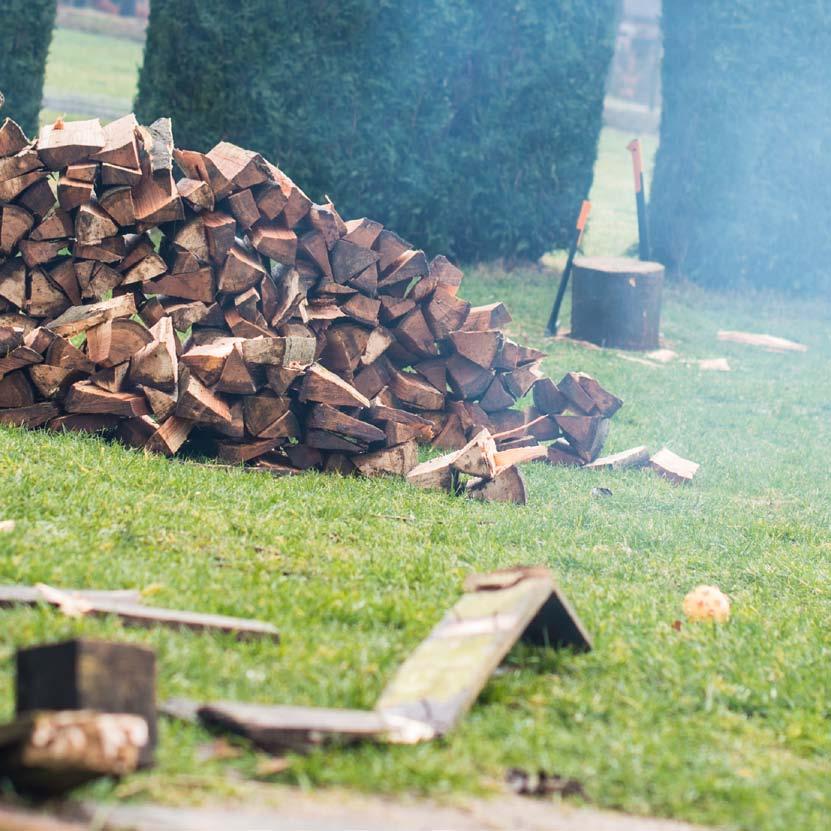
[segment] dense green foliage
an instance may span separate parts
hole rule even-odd
[[[654,254],[684,276],[714,286],[751,284],[801,291],[831,288],[831,203],[826,192],[831,173],[831,99],[828,95],[829,69],[827,50],[831,37],[831,3],[823,1],[796,6],[787,0],[740,0],[736,2],[664,0],[663,114],[651,206]]]
[[[467,260],[492,257],[535,258],[551,246],[563,242],[590,185],[600,124],[604,81],[610,55],[615,2],[520,0],[490,5],[467,0],[412,0],[394,3],[346,0],[335,7],[320,0],[304,4],[302,14],[288,0],[252,0],[228,15],[225,0],[154,0],[136,107],[141,120],[171,114],[179,145],[205,150],[221,137],[258,150],[280,165],[316,200],[329,193],[345,215],[375,217],[417,244]]]
[[[0,5],[0,90],[5,96],[5,104],[0,116],[13,118],[30,135],[36,131],[42,96],[46,62],[56,11],[56,0],[1,0]]]

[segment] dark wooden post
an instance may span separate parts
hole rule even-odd
[[[658,263],[620,257],[582,257],[575,259],[573,273],[572,314],[571,337],[591,342],[601,346],[635,350],[651,350],[659,347],[660,314],[664,267]]]
[[[72,710],[87,709],[110,713],[124,713],[142,716],[148,724],[149,739],[139,758],[139,765],[144,766],[151,764],[156,743],[155,656],[152,650],[131,644],[79,639],[58,643],[22,648],[17,651],[16,698],[18,714],[39,710]]]

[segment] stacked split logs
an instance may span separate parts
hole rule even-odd
[[[502,303],[473,307],[457,295],[463,273],[442,255],[432,260],[372,219],[343,220],[331,203],[315,204],[283,172],[255,153],[224,142],[205,153],[175,149],[168,118],[143,128],[131,114],[102,127],[98,121],[55,122],[32,143],[9,118],[0,126],[0,423],[65,430],[113,431],[129,445],[174,455],[187,440],[228,463],[252,463],[277,473],[315,468],[346,473],[405,475],[417,465],[417,442],[457,451],[469,444],[486,448],[484,465],[468,467],[481,480],[468,488],[483,499],[515,461],[543,455],[526,449],[553,440],[544,455],[554,463],[582,464],[596,459],[619,401],[588,376],[570,372],[558,386],[539,372],[542,353],[509,340],[501,330],[511,319]],[[456,475],[434,477],[442,487],[456,487]],[[534,407],[513,409],[530,391]],[[466,472],[464,463],[454,458],[453,472]],[[183,175],[174,179],[174,161]]]

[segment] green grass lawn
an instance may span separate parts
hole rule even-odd
[[[159,654],[159,695],[369,708],[394,670],[457,597],[466,573],[519,563],[550,564],[596,639],[596,650],[586,657],[517,650],[458,730],[446,740],[419,747],[341,749],[296,758],[281,779],[311,786],[339,783],[369,790],[443,793],[488,789],[514,764],[577,777],[600,805],[749,829],[823,829],[831,806],[831,667],[828,642],[831,502],[827,476],[827,449],[831,441],[828,310],[815,304],[671,291],[666,304],[664,333],[684,358],[728,356],[733,373],[707,373],[681,363],[653,369],[605,352],[539,338],[553,287],[550,273],[476,271],[468,276],[464,292],[473,302],[505,297],[516,314],[510,330],[550,349],[544,368],[556,378],[568,369],[586,369],[626,400],[614,422],[607,449],[614,452],[639,443],[667,446],[703,464],[693,486],[680,490],[646,472],[596,473],[527,465],[528,507],[478,504],[412,489],[400,481],[366,481],[312,474],[281,480],[149,457],[94,439],[6,429],[0,432],[0,518],[17,520],[16,531],[0,536],[0,581],[103,588],[134,587],[146,590],[149,603],[263,618],[280,626],[282,644],[237,644],[226,637],[125,629],[115,622],[66,619],[49,609],[4,611],[0,642],[0,711],[12,711],[12,654],[19,645],[83,634],[147,643]],[[257,757],[246,750],[238,760],[201,762],[196,750],[209,736],[195,728],[163,720],[159,767],[92,793],[177,801],[227,793],[243,794]],[[673,629],[685,592],[701,582],[717,584],[734,599],[732,622],[716,630],[702,624]],[[769,331],[808,342],[808,354],[778,355],[715,342],[719,326]],[[612,488],[612,498],[592,498],[594,484]]]
[[[110,107],[122,108],[125,113],[130,111],[136,88],[138,73],[142,60],[143,44],[130,40],[56,27],[50,46],[43,94],[50,99],[68,99],[67,103],[76,108],[77,112],[45,108],[41,113],[41,123],[48,123],[59,115],[72,119],[90,117],[95,114],[94,101],[102,102]],[[83,99],[90,99],[90,109],[83,109]]]
[[[510,332],[549,351],[543,368],[556,379],[569,369],[589,371],[627,402],[612,424],[609,452],[643,443],[669,447],[703,465],[693,485],[679,489],[645,471],[600,474],[528,464],[529,506],[484,505],[412,489],[400,481],[370,481],[311,474],[285,480],[152,458],[97,439],[0,428],[0,518],[17,520],[16,531],[0,535],[0,582],[46,582],[60,587],[141,588],[152,604],[262,618],[280,627],[283,643],[234,643],[229,637],[122,628],[116,621],[67,619],[50,609],[0,611],[0,718],[13,710],[12,656],[17,646],[83,634],[145,643],[158,652],[160,700],[170,696],[369,708],[395,669],[457,598],[465,574],[518,563],[551,565],[595,639],[595,652],[583,657],[517,648],[455,734],[426,746],[335,749],[295,758],[277,781],[442,795],[495,789],[511,765],[578,777],[595,804],[756,831],[825,829],[831,808],[831,587],[831,494],[828,487],[828,449],[831,439],[829,306],[760,296],[721,296],[681,287],[667,292],[663,331],[682,358],[666,367],[648,367],[608,352],[541,338],[557,276],[548,270],[470,271],[461,292],[474,303],[505,299],[515,315]],[[225,795],[245,797],[259,757],[245,747],[238,759],[203,761],[198,750],[210,737],[199,728],[163,720],[157,768],[86,792],[99,797],[191,801]],[[625,133],[604,131],[594,192],[594,219],[585,243],[590,253],[620,253],[633,243],[636,231]],[[684,624],[675,631],[685,593],[699,583],[716,583],[733,599],[733,618],[723,627]],[[719,327],[765,331],[805,341],[809,353],[780,355],[715,341]],[[66,55],[79,74],[61,80],[76,92],[97,66],[78,44]],[[705,373],[683,359],[727,356],[733,373]],[[125,85],[103,78],[93,92],[130,97]],[[63,53],[59,38],[51,53],[50,79]],[[612,498],[591,497],[595,484],[612,488]],[[123,54],[124,74],[137,59]]]

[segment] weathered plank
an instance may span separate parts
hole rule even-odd
[[[468,578],[464,595],[402,665],[377,702],[376,710],[387,717],[396,716],[423,723],[434,736],[443,735],[453,728],[472,705],[489,678],[514,644],[521,638],[536,644],[544,643],[556,648],[569,647],[579,651],[591,649],[591,641],[581,623],[558,588],[550,571],[544,568],[521,567]]]

